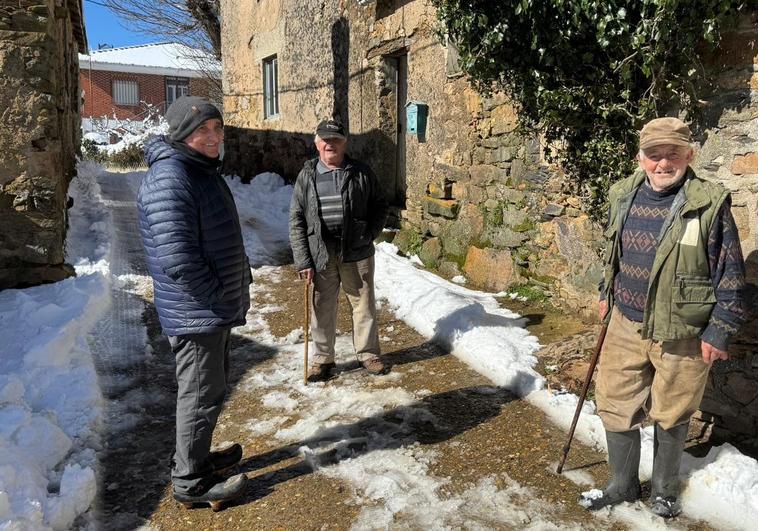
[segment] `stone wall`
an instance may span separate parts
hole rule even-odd
[[[80,130],[79,116],[80,94],[78,79],[78,53],[86,50],[86,44],[80,0],[24,0],[0,5],[0,106],[3,126],[0,133],[0,228],[0,288],[31,285],[59,280],[74,273],[72,268],[64,263],[67,193],[68,184],[75,173],[75,155],[78,150]]]
[[[714,89],[703,98],[706,102],[705,115],[699,126],[698,136],[701,145],[694,166],[699,175],[720,182],[732,191],[732,211],[738,226],[746,265],[748,285],[747,303],[750,319],[730,349],[732,360],[714,364],[701,410],[715,420],[714,435],[718,438],[750,438],[758,451],[758,99],[758,10],[742,16],[738,27],[724,35],[719,49],[709,59],[707,63],[715,83]]]

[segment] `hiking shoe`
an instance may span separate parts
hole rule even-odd
[[[363,367],[372,375],[378,375],[385,374],[390,369],[377,357],[372,357],[362,362]]]
[[[307,382],[320,382],[325,381],[329,379],[331,375],[331,371],[336,368],[336,364],[333,362],[328,363],[317,363],[311,366],[308,371],[307,378]]]
[[[225,448],[217,451],[211,451],[207,459],[213,469],[213,473],[217,475],[223,475],[238,464],[242,458],[243,452],[242,448],[240,444],[235,443]]]
[[[210,476],[207,480],[203,481],[195,487],[186,492],[178,492],[174,490],[173,495],[174,499],[179,502],[187,508],[192,508],[198,505],[209,505],[214,512],[221,510],[223,503],[234,500],[242,496],[246,490],[247,478],[244,474],[239,474],[224,480],[220,480],[214,476]]]

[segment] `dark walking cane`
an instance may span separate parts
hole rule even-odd
[[[308,366],[309,333],[310,307],[309,290],[310,282],[306,277],[304,289],[305,299],[305,320],[304,333],[305,337],[304,354],[304,385],[307,386]]]
[[[577,404],[573,420],[569,432],[567,441],[563,448],[563,454],[556,473],[561,474],[570,448],[574,433],[588,390],[604,341],[608,325],[604,323],[601,328],[596,346],[588,370],[580,398]]]

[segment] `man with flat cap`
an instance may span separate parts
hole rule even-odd
[[[315,143],[319,156],[306,162],[296,181],[290,208],[290,239],[295,264],[302,278],[313,285],[312,334],[316,350],[313,363],[308,372],[308,382],[327,380],[335,366],[336,317],[339,291],[341,285],[352,311],[353,343],[358,359],[370,374],[384,374],[387,369],[380,356],[374,287],[374,240],[383,230],[389,208],[376,176],[369,167],[347,156],[347,137],[342,124],[334,120],[324,120],[317,125]]]
[[[654,425],[654,449],[650,504],[652,512],[665,518],[674,517],[681,512],[679,471],[691,415],[699,408],[712,362],[728,359],[728,343],[744,322],[743,292],[745,271],[738,234],[730,209],[730,193],[719,184],[699,178],[689,165],[694,155],[689,127],[675,117],[652,119],[640,132],[638,160],[640,171],[610,187],[604,280],[601,284],[599,315],[609,323],[600,359],[596,385],[597,410],[606,431],[611,479],[604,489],[583,493],[580,503],[591,510],[639,498],[640,426],[647,417]]]
[[[245,492],[246,478],[243,473],[225,479],[224,473],[236,466],[243,455],[239,443],[217,452],[210,451],[213,432],[225,397],[229,366],[230,330],[244,323],[249,304],[250,267],[245,252],[237,210],[230,190],[218,171],[220,151],[224,136],[222,115],[214,105],[200,97],[186,96],[178,99],[168,108],[165,117],[169,125],[168,135],[150,139],[145,146],[145,158],[149,168],[141,182],[138,194],[139,227],[145,251],[148,270],[153,280],[155,308],[176,360],[176,376],[178,387],[176,414],[176,443],[171,474],[174,498],[186,505],[209,504],[216,511],[221,502],[239,497]]]

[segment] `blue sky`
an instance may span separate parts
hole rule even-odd
[[[156,42],[162,40],[156,35],[146,35],[126,29],[123,22],[106,8],[88,0],[83,1],[84,6],[85,22],[89,49],[97,49],[99,44],[108,44],[114,47],[126,46]]]

